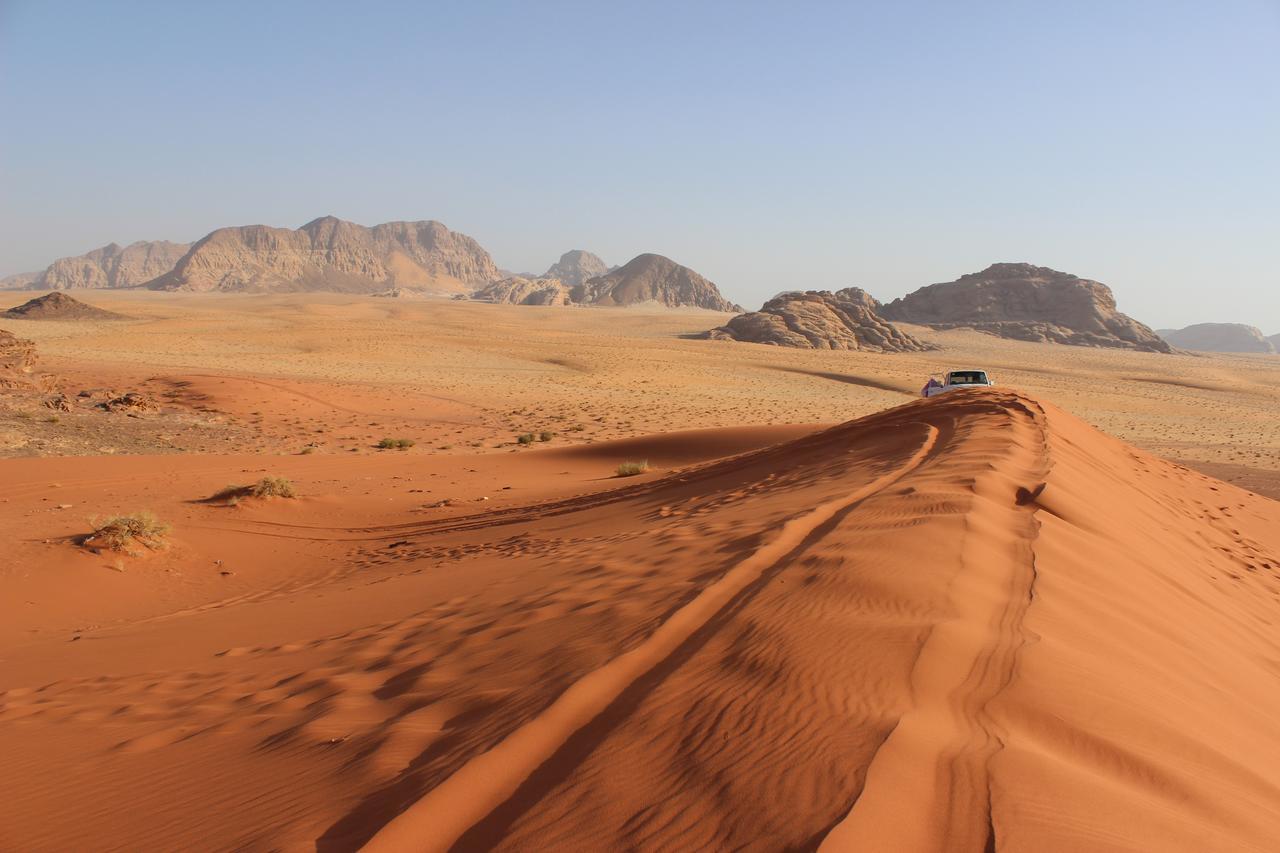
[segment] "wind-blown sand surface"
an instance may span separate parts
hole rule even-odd
[[[1268,472],[1280,445],[1267,414],[1275,368],[1263,361],[1105,354],[947,334],[952,351],[921,357],[802,353],[673,338],[718,316],[523,309],[470,305],[384,307],[346,298],[373,320],[289,324],[287,316],[337,311],[342,299],[155,301],[119,294],[131,314],[171,312],[118,330],[29,327],[48,366],[68,377],[100,369],[123,381],[194,382],[208,420],[205,453],[0,460],[0,755],[0,849],[374,849],[1272,850],[1280,832],[1280,505],[1103,434],[1062,407],[1168,454],[1179,439],[1192,459]],[[175,525],[170,549],[133,557],[95,554],[74,544],[88,517],[144,506]],[[890,389],[960,360],[1039,381],[1032,393],[997,388],[914,401]],[[271,474],[292,478],[301,498],[207,502],[218,488]],[[517,452],[513,432],[580,421],[585,428]],[[388,429],[413,432],[420,442],[409,452],[375,452],[370,441]],[[624,459],[649,459],[652,472],[620,481],[611,470]],[[413,339],[417,311],[438,311],[428,341]],[[300,423],[320,436],[318,451],[298,456]],[[447,450],[423,434],[460,430]],[[313,333],[320,356],[289,348]],[[175,433],[166,452],[198,441]]]

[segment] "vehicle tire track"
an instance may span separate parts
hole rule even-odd
[[[899,425],[900,429],[914,427],[923,430],[919,446],[901,465],[850,494],[819,506],[786,522],[778,535],[728,571],[673,614],[642,643],[575,682],[538,716],[516,729],[492,749],[473,758],[376,833],[363,848],[367,851],[446,851],[517,792],[521,785],[583,728],[608,708],[630,687],[676,654],[690,639],[751,588],[762,575],[798,549],[836,517],[908,475],[929,458],[937,447],[940,429],[920,420]]]

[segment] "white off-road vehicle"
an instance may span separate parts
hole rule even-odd
[[[950,391],[964,388],[985,387],[994,385],[984,370],[958,370],[947,372],[941,380],[936,375],[930,377],[928,382],[922,390],[922,397],[930,397]]]

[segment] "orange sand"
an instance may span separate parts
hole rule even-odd
[[[559,334],[567,372],[537,391],[508,379],[505,407],[497,378],[446,388],[405,355],[383,352],[398,381],[316,376],[274,354],[254,371],[202,363],[145,365],[164,335],[146,335],[100,368],[142,380],[178,376],[222,418],[261,418],[259,441],[278,452],[0,459],[0,681],[0,850],[468,850],[477,849],[1176,850],[1272,850],[1280,833],[1280,505],[1132,447],[1044,400],[1086,399],[1087,382],[1069,376],[1053,394],[994,389],[914,401],[892,391],[780,371],[780,366],[905,384],[911,367],[850,354],[803,355],[642,335],[637,327],[686,324],[682,315],[626,315],[636,352],[684,365],[668,396],[627,398],[653,365],[630,366],[580,328],[532,334],[537,351]],[[1215,391],[1163,390],[1111,415],[1152,439],[1204,393],[1248,423],[1267,364]],[[175,525],[169,550],[134,556],[94,554],[74,544],[91,516],[144,507]],[[543,423],[581,400],[626,412],[595,428],[516,451],[511,435],[534,404]],[[399,429],[460,429],[484,445],[374,452],[368,444],[391,419]],[[94,331],[43,331],[42,352],[67,375],[93,370]],[[205,502],[219,488],[270,474],[292,478],[301,498]],[[319,453],[285,456],[292,418],[325,430]],[[1192,448],[1203,461],[1228,460],[1226,429],[1205,424]],[[828,429],[832,406],[814,387],[878,412]],[[595,322],[590,311],[535,312],[529,326]],[[654,470],[632,479],[611,476],[619,461],[648,458]],[[1134,357],[1066,356],[1132,373]],[[774,365],[744,379],[721,354]],[[1232,363],[1177,357],[1201,378]],[[654,420],[664,429],[646,437],[614,420]],[[329,436],[366,426],[349,451]],[[1113,387],[1093,400],[1099,411],[1121,401]],[[1271,435],[1259,429],[1255,443],[1269,461]],[[799,383],[791,404],[773,382]],[[741,405],[737,426],[713,422]],[[680,418],[701,397],[703,417]]]

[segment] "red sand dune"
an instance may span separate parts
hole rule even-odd
[[[919,401],[817,433],[707,431],[687,456],[669,441],[483,457],[280,460],[311,498],[231,510],[192,502],[223,483],[235,461],[183,457],[164,478],[158,463],[111,459],[66,461],[65,494],[165,495],[178,523],[176,549],[111,573],[67,543],[39,541],[71,532],[17,512],[37,498],[35,468],[0,487],[18,552],[49,571],[6,575],[5,630],[0,655],[1,849],[454,849],[1273,850],[1280,831],[1280,505],[1136,450],[1051,407],[1011,391],[972,391]],[[94,595],[60,611],[66,630],[40,630],[21,615],[84,579]],[[646,453],[676,468],[625,481],[605,479],[611,464]],[[267,568],[220,580],[211,556],[255,553]],[[496,497],[425,512],[413,503],[441,494],[445,481],[457,498]],[[433,485],[426,497],[389,486],[394,475]]]

